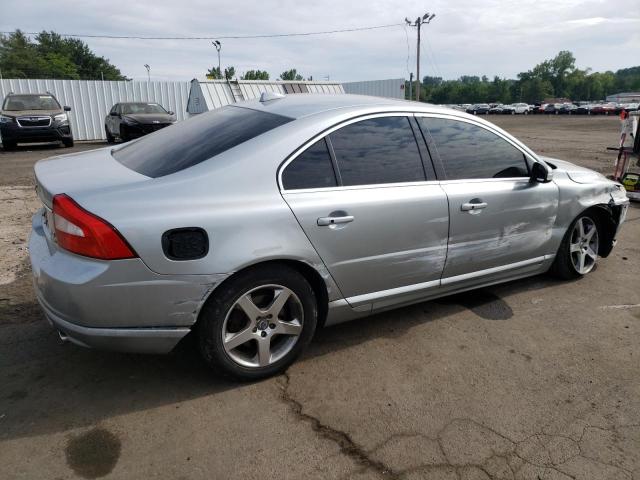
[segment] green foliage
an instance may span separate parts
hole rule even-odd
[[[279,75],[281,80],[290,81],[303,81],[304,79],[303,75],[298,74],[296,69],[294,67],[293,69],[287,70],[283,72]]]
[[[235,75],[235,68],[234,66],[230,66],[224,69],[224,76],[226,80],[232,80]]]
[[[531,70],[519,73],[516,79],[502,79],[496,76],[491,82],[487,77],[463,76],[456,80],[443,80],[439,77],[424,77],[421,86],[421,101],[444,104],[477,103],[506,103],[520,102],[535,103],[551,97],[562,97],[574,100],[600,100],[615,92],[640,90],[640,66],[623,69],[613,72],[593,72],[576,68],[574,55],[568,51],[560,51],[554,58],[541,62]],[[408,81],[404,87],[408,99],[409,87]],[[415,82],[412,89],[414,99],[417,82]]]
[[[79,39],[65,38],[54,32],[42,32],[36,36],[34,40],[23,34],[19,29],[8,35],[0,35],[0,68],[5,78],[43,78],[97,80],[126,80],[125,76],[105,58],[95,55],[85,43]]]
[[[209,79],[223,79],[222,74],[219,67],[211,67],[213,68],[207,70],[206,77]]]
[[[269,80],[269,73],[265,71],[257,70],[248,70],[242,77],[241,75],[241,79],[246,80]]]

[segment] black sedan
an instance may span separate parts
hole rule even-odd
[[[487,114],[488,114],[490,110],[490,106],[487,104],[476,104],[469,107],[466,111],[466,112],[474,115]]]
[[[113,143],[118,137],[121,141],[125,142],[131,139],[140,137],[168,126],[176,122],[176,117],[174,112],[165,110],[162,106],[156,103],[136,102],[128,102],[115,104],[105,119],[105,130],[108,143]]]

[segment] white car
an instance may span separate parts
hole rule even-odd
[[[516,114],[524,114],[526,115],[530,113],[530,107],[528,104],[524,103],[514,103],[513,105],[512,103],[513,111]]]

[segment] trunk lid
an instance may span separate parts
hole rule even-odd
[[[111,147],[84,152],[48,158],[37,162],[34,168],[37,194],[48,209],[52,209],[52,199],[55,194],[65,193],[73,197],[74,193],[89,190],[94,190],[151,180],[150,178],[124,166],[111,156]]]

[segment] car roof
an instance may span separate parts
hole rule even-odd
[[[371,96],[347,94],[312,94],[290,94],[276,99],[263,102],[257,99],[240,102],[234,105],[263,111],[296,119],[337,109],[360,107],[364,108],[375,107],[396,107],[402,111],[410,108],[414,110],[416,106],[420,106],[438,111],[442,108],[427,104],[420,104],[403,100]]]

